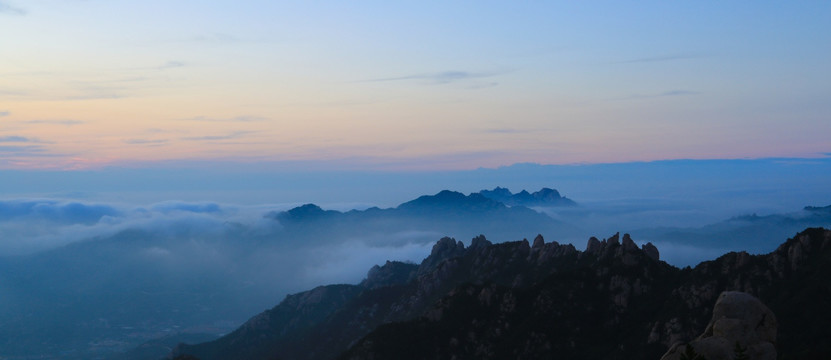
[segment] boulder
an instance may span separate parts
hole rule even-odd
[[[759,300],[750,294],[734,291],[726,291],[721,294],[716,302],[712,317],[703,334],[688,344],[675,344],[660,360],[677,360],[689,358],[687,352],[691,350],[707,360],[731,360],[739,358],[742,352],[750,360],[775,360],[777,356],[775,346],[777,327],[777,322],[773,313]],[[692,346],[688,351],[687,346]]]

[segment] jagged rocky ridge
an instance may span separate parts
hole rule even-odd
[[[441,239],[421,265],[392,262],[373,268],[365,281],[358,285],[329,285],[287,297],[280,305],[255,317],[233,333],[212,342],[195,345],[179,345],[173,356],[192,355],[202,359],[332,359],[535,358],[608,359],[659,358],[675,343],[691,341],[707,327],[715,301],[721,292],[733,289],[755,295],[771,308],[779,320],[779,334],[775,342],[781,359],[810,359],[831,357],[831,346],[825,340],[827,322],[831,317],[831,291],[827,280],[831,274],[831,230],[809,229],[782,244],[776,251],[765,255],[730,253],[692,268],[678,269],[659,260],[658,250],[649,244],[638,247],[628,235],[589,240],[585,252],[555,242],[545,243],[540,235],[534,240],[492,244],[480,235],[468,247],[450,238]]]

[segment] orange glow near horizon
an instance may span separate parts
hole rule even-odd
[[[285,5],[242,3],[231,11],[218,2],[186,17],[186,5],[151,1],[143,4],[39,4],[0,14],[0,32],[13,35],[0,40],[5,55],[0,61],[0,169],[71,169],[170,161],[319,162],[336,161],[371,168],[467,169],[530,162],[549,164],[617,162],[686,158],[814,157],[829,152],[831,100],[829,96],[831,49],[815,45],[828,42],[831,31],[819,32],[789,24],[782,10],[806,24],[828,27],[817,8],[767,9],[760,6],[745,25],[754,29],[763,19],[784,35],[763,45],[746,41],[751,34],[736,30],[729,10],[708,24],[721,32],[691,34],[682,28],[696,25],[694,19],[714,16],[710,8],[666,8],[659,18],[678,16],[683,24],[668,25],[659,21],[628,23],[626,33],[592,25],[593,8],[582,5],[543,5],[512,7],[510,12],[523,15],[523,24],[501,24],[506,10],[499,5],[483,6],[474,18],[465,7],[447,7],[449,18],[436,18],[427,7],[402,14],[385,7],[368,7],[345,13],[328,5]],[[418,23],[429,19],[432,25],[422,33],[388,26],[398,22]],[[288,14],[316,14],[327,19],[326,26],[302,21]],[[142,16],[156,20],[152,24],[126,20]],[[777,46],[788,51],[769,52]],[[563,34],[580,34],[579,40]],[[719,53],[727,47],[736,53]]]

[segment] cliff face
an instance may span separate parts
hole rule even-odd
[[[190,354],[202,359],[330,359],[521,358],[619,359],[658,358],[676,343],[690,341],[703,332],[713,315],[713,305],[724,290],[738,290],[757,296],[778,316],[780,331],[775,343],[782,358],[816,358],[831,355],[822,334],[831,315],[831,294],[827,280],[831,274],[831,231],[811,228],[782,244],[775,252],[765,255],[731,253],[691,269],[678,269],[659,260],[658,250],[650,244],[638,247],[628,235],[589,240],[585,251],[541,239],[492,244],[482,236],[473,239],[469,248],[450,238],[441,239],[421,265],[390,263],[372,269],[363,284],[330,286],[287,297],[280,305],[254,318],[235,332],[213,342],[191,346],[181,345],[174,354]]]

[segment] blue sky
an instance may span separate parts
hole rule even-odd
[[[528,162],[547,164],[600,163],[688,158],[701,159],[787,157],[821,157],[829,151],[831,62],[831,5],[827,2],[532,2],[356,2],[176,1],[99,1],[1,0],[0,5],[0,90],[0,167],[8,169],[92,169],[110,166],[150,167],[169,161],[274,162],[306,163],[324,169],[330,164],[380,170],[460,170]]]

